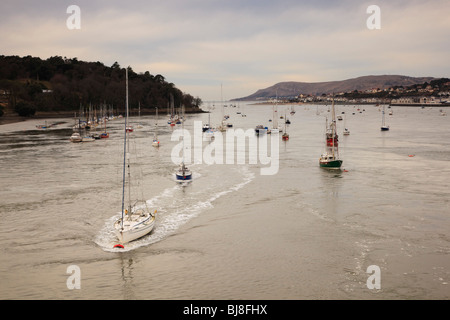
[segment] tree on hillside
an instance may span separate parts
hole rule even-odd
[[[0,88],[9,92],[11,106],[16,106],[18,102],[27,102],[20,107],[31,105],[38,111],[61,110],[79,110],[80,105],[90,105],[97,106],[105,104],[116,106],[123,106],[125,99],[125,68],[121,68],[117,60],[110,68],[99,62],[88,62],[80,61],[76,58],[69,59],[65,57],[54,56],[44,60],[30,56],[22,57],[1,55],[0,60]],[[200,108],[199,100],[195,101],[190,95],[182,92],[172,83],[167,82],[164,76],[160,74],[154,76],[148,71],[138,74],[128,65],[130,97],[130,103],[132,107],[137,107],[139,102],[143,108],[167,107],[170,100],[170,94],[174,96],[176,106],[183,104],[188,107]]]

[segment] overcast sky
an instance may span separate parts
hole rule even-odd
[[[116,60],[122,67],[130,65],[136,73],[148,71],[152,74],[161,74],[183,91],[206,101],[221,99],[221,84],[223,84],[223,99],[231,99],[249,95],[258,90],[283,81],[315,82],[347,79],[367,75],[397,74],[411,76],[450,77],[450,0],[393,0],[389,1],[333,0],[320,1],[286,0],[269,1],[265,0],[89,0],[38,0],[0,0],[0,33],[1,55],[35,56],[44,59],[55,55],[87,61],[99,61],[110,67]],[[381,12],[381,29],[370,30],[365,22],[371,15],[366,12],[369,5],[379,5]],[[72,15],[65,12],[70,5],[78,5],[81,11],[81,29],[69,30],[65,21]]]

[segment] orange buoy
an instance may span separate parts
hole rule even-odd
[[[349,171],[345,169],[342,171],[347,172]]]
[[[116,244],[115,246],[114,244],[114,248],[119,248],[123,249],[124,247],[124,246],[120,244]]]
[[[409,155],[409,157],[414,157],[416,155]]]

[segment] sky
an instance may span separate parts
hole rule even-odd
[[[122,67],[130,66],[137,73],[148,71],[153,75],[160,74],[182,91],[206,101],[220,101],[248,96],[261,89],[286,81],[316,82],[342,80],[368,75],[392,75],[450,77],[450,0],[417,0],[327,0],[323,1],[283,0],[272,1],[266,0],[89,0],[2,0],[0,4],[0,55],[34,56],[46,59],[52,56],[59,56],[86,61],[99,61],[110,67],[116,61]],[[67,21],[74,23],[74,11],[66,11],[71,4],[79,7],[79,29],[68,28]],[[379,17],[374,11],[366,12],[370,5],[379,6]],[[368,28],[368,25],[379,24],[379,29]]]

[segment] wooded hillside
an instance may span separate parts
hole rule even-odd
[[[0,55],[0,98],[4,108],[12,109],[19,113],[24,112],[30,115],[37,111],[78,111],[81,107],[105,105],[111,106],[120,112],[124,111],[125,103],[125,69],[116,62],[110,67],[106,66],[100,62],[90,62],[80,61],[76,58],[69,59],[58,56],[51,57],[45,60],[35,57],[4,56]],[[131,67],[128,67],[129,85],[129,104],[131,109],[136,108],[140,102],[142,110],[154,111],[156,106],[161,111],[168,107],[171,95],[173,96],[175,107],[185,106],[187,112],[200,112],[201,99],[182,92],[172,83],[167,82],[164,76],[159,74],[153,75],[148,71],[141,73],[134,72]]]

